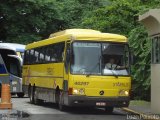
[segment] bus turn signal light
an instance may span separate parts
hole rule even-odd
[[[73,88],[69,88],[68,93],[70,95],[72,95],[73,92]]]

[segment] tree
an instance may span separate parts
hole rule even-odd
[[[25,44],[28,43],[42,39],[48,38],[50,34],[64,29],[77,27],[77,28],[81,27],[81,25],[83,18],[86,14],[90,14],[91,11],[100,7],[104,5],[109,0],[6,0],[1,0],[0,7],[0,26],[1,24],[0,33],[0,39],[7,42],[16,42]]]
[[[134,61],[134,65],[132,67],[132,75],[133,79],[132,88],[134,93],[135,99],[141,99],[150,100],[150,72],[151,54],[151,41],[148,37],[148,35],[146,29],[141,24],[130,31],[129,36],[129,44],[132,49],[133,52],[135,57]]]
[[[137,19],[138,14],[140,9],[141,8],[137,5],[141,3],[137,0],[133,0],[127,1],[129,0],[124,0],[118,1],[120,0],[113,0],[110,5],[103,8],[98,9],[94,11],[94,12],[91,16],[86,18],[82,23],[84,27],[89,28],[97,29],[101,31],[115,33],[127,35],[130,31],[131,30],[138,24]],[[135,4],[130,4],[133,3]]]
[[[100,8],[108,4],[108,0],[56,0],[58,1],[58,5],[60,9],[58,10],[62,11],[59,13],[61,13],[61,17],[63,18],[66,23],[67,28],[79,28],[84,26],[81,26],[81,22],[82,23],[85,16],[87,16],[92,13],[93,10]]]
[[[1,39],[2,40],[8,42],[16,42],[25,44],[30,42],[44,38],[47,36],[48,37],[51,32],[57,31],[57,29],[61,29],[61,28],[63,25],[63,21],[60,17],[58,12],[56,8],[56,4],[54,0],[44,0],[46,1],[40,0],[6,0],[8,1],[2,0],[0,6],[0,24],[1,26],[0,31],[2,31],[0,35]]]

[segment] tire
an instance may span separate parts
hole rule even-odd
[[[108,114],[114,113],[113,112],[114,107],[106,107],[105,110]]]
[[[38,100],[38,96],[37,91],[35,86],[34,89],[33,93],[34,99],[34,104],[37,105],[44,103],[43,102],[43,100],[39,99]]]
[[[59,99],[60,95],[60,90],[58,89],[56,89],[55,96],[55,103],[58,104],[59,104],[59,101],[60,97]]]
[[[28,96],[30,99],[31,93],[31,86],[29,84],[28,91]]]
[[[58,106],[60,111],[65,111],[66,109],[66,107],[63,103],[63,92],[62,91],[58,92],[61,93],[59,95],[59,99]]]
[[[24,93],[17,93],[17,95],[19,98],[23,98],[24,97]]]
[[[29,96],[30,100],[30,103],[34,104],[35,101],[34,96],[34,91],[35,87],[33,86],[34,87],[30,87],[30,96],[29,94],[30,98]]]

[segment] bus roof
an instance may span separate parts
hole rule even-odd
[[[17,52],[24,52],[25,48],[25,45],[21,44],[13,43],[0,43],[0,49],[8,49],[13,50]]]
[[[93,41],[104,41],[108,42],[106,41],[115,42],[127,42],[127,38],[125,36],[116,34],[108,33],[102,33],[102,32],[90,29],[68,29],[66,30],[54,33],[49,36],[49,39],[47,39],[35,42],[27,45],[26,48],[27,49],[31,49],[33,48],[42,46],[54,43],[66,41],[71,40],[77,41],[76,40]]]
[[[81,34],[85,35],[83,34],[93,34],[102,33],[100,31],[89,29],[68,29],[66,30],[65,30],[51,34],[49,38],[58,36],[63,35],[70,34],[74,35]]]

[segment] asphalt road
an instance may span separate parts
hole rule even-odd
[[[56,105],[51,103],[46,103],[39,105],[34,105],[30,103],[29,102],[29,98],[15,98],[17,97],[13,98],[12,97],[13,109],[20,111],[22,111],[26,114],[23,115],[23,119],[26,120],[126,120],[127,118],[127,113],[118,108],[115,108],[113,113],[112,114],[108,114],[103,110],[105,109],[100,109],[82,108],[69,108],[64,112],[60,111]]]

